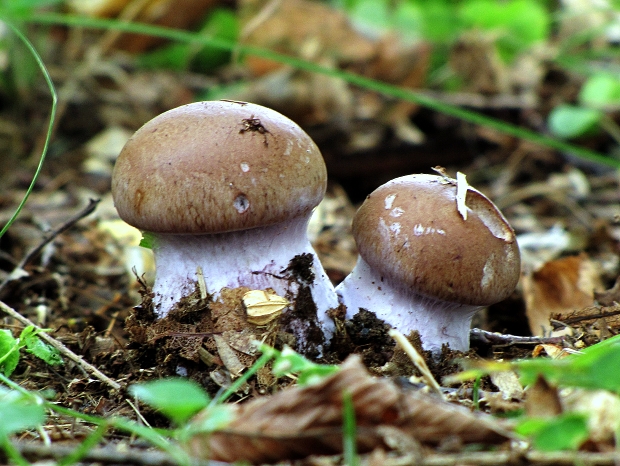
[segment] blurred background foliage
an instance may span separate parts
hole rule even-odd
[[[197,99],[245,96],[244,85],[274,69],[248,61],[252,58],[235,50],[235,44],[244,44],[278,52],[407,88],[441,92],[445,100],[446,93],[473,93],[482,96],[512,96],[525,102],[534,101],[542,120],[539,125],[528,125],[532,130],[560,139],[576,140],[594,150],[618,158],[620,91],[620,2],[616,0],[570,0],[558,1],[510,0],[500,2],[491,0],[335,0],[320,2],[242,0],[238,2],[207,0],[174,3],[163,0],[1,0],[0,17],[23,28],[45,61],[54,59],[53,54],[70,53],[75,44],[63,44],[64,52],[58,52],[58,44],[69,39],[59,27],[37,24],[41,15],[55,13],[86,18],[112,18],[120,22],[144,23],[191,31],[197,36],[223,41],[217,47],[203,42],[167,42],[135,35],[115,41],[113,48],[132,54],[131,65],[139,69],[184,71],[217,77],[214,85],[195,95]],[[0,31],[0,92],[4,101],[27,100],[33,85],[41,80],[36,63],[27,50],[5,26]],[[268,29],[277,9],[283,10],[299,6],[299,16],[289,16],[288,33]],[[305,33],[311,28],[325,35],[331,44],[320,43],[321,52],[312,49],[312,41],[301,42],[289,32],[296,28]],[[422,137],[399,123],[396,130],[406,142],[417,143]],[[343,16],[352,33],[336,35],[338,23],[329,19]],[[587,138],[602,134],[612,142],[605,145],[588,143]],[[549,90],[546,84],[557,79],[561,87]],[[383,65],[368,64],[380,54]],[[250,74],[239,72],[239,67],[249,67]],[[365,47],[374,47],[373,52],[364,56]],[[306,3],[314,3],[319,7],[308,9]],[[279,92],[291,92],[287,87]]]

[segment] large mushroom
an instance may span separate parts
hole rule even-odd
[[[319,149],[309,136],[294,122],[273,110],[250,103],[226,101],[210,101],[189,104],[165,112],[145,124],[127,142],[116,161],[112,181],[112,195],[120,217],[128,223],[151,234],[154,239],[153,249],[156,263],[156,276],[153,289],[155,309],[159,317],[167,315],[181,299],[195,290],[198,270],[202,270],[208,293],[217,298],[221,289],[244,286],[254,289],[271,288],[280,295],[295,299],[300,289],[308,289],[322,319],[320,324],[329,337],[333,324],[326,316],[326,310],[339,306],[336,295],[307,237],[306,229],[312,210],[322,201],[326,188],[326,168]],[[287,269],[295,257],[309,268],[293,281]]]
[[[424,348],[437,353],[445,343],[455,350],[466,351],[469,347],[469,334],[471,318],[477,309],[503,300],[514,291],[520,275],[520,257],[514,231],[494,204],[480,192],[462,183],[459,194],[456,180],[441,176],[420,174],[401,177],[384,184],[369,195],[354,217],[353,232],[359,252],[358,261],[353,271],[336,289],[339,299],[347,308],[347,318],[351,318],[361,309],[367,309],[406,335],[415,329],[419,332]]]

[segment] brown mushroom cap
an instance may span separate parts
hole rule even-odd
[[[115,205],[121,218],[139,229],[159,233],[193,234],[220,233],[271,225],[308,213],[321,201],[325,193],[327,176],[324,161],[315,143],[297,124],[275,111],[255,104],[224,101],[211,101],[188,104],[165,112],[145,124],[127,141],[116,162],[112,179],[112,192]]]
[[[456,185],[439,176],[429,175],[411,175],[392,180],[371,193],[360,208],[353,221],[353,231],[361,257],[375,270],[393,283],[399,283],[408,290],[430,298],[471,305],[485,306],[500,301],[510,295],[516,286],[520,273],[520,257],[514,231],[500,212],[490,200],[471,187],[467,190],[466,201],[468,215],[466,220],[457,212]]]

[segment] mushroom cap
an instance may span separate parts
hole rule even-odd
[[[384,278],[410,291],[433,299],[478,306],[490,305],[508,297],[516,287],[520,274],[520,257],[514,231],[494,204],[480,192],[469,186],[466,194],[467,220],[463,219],[457,208],[457,190],[455,181],[439,176],[421,174],[401,177],[384,184],[369,195],[354,217],[353,232],[361,257]]]
[[[294,122],[273,110],[250,103],[226,101],[208,101],[189,104],[167,111],[144,124],[127,142],[116,161],[112,178],[112,192],[115,205],[121,218],[137,228],[155,233],[178,234],[211,234],[248,229],[276,224],[308,213],[321,201],[326,191],[327,173],[322,155],[313,140]]]

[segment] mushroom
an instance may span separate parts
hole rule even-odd
[[[353,270],[336,289],[339,299],[347,308],[347,318],[351,318],[361,309],[367,309],[404,334],[418,330],[424,349],[439,353],[444,343],[454,350],[469,350],[469,333],[471,320],[476,310],[507,298],[514,291],[520,275],[520,257],[514,231],[494,204],[480,192],[462,183],[457,191],[457,181],[444,176],[420,174],[400,177],[381,186],[368,196],[354,217],[353,232],[359,252],[358,260]]]
[[[319,326],[330,336],[334,324],[326,315],[326,310],[339,306],[335,292],[310,243],[306,231],[310,215],[325,195],[327,174],[323,158],[315,143],[297,124],[273,110],[251,103],[227,101],[209,101],[189,104],[165,112],[145,124],[126,143],[115,164],[112,180],[112,195],[119,215],[126,222],[152,235],[157,272],[153,288],[155,310],[158,317],[166,316],[181,299],[194,291],[198,280],[197,271],[201,268],[208,293],[217,298],[221,289],[244,286],[254,289],[271,288],[280,295],[296,298],[298,293],[308,289],[322,319]],[[289,266],[296,257],[299,267],[308,267],[293,280]]]

